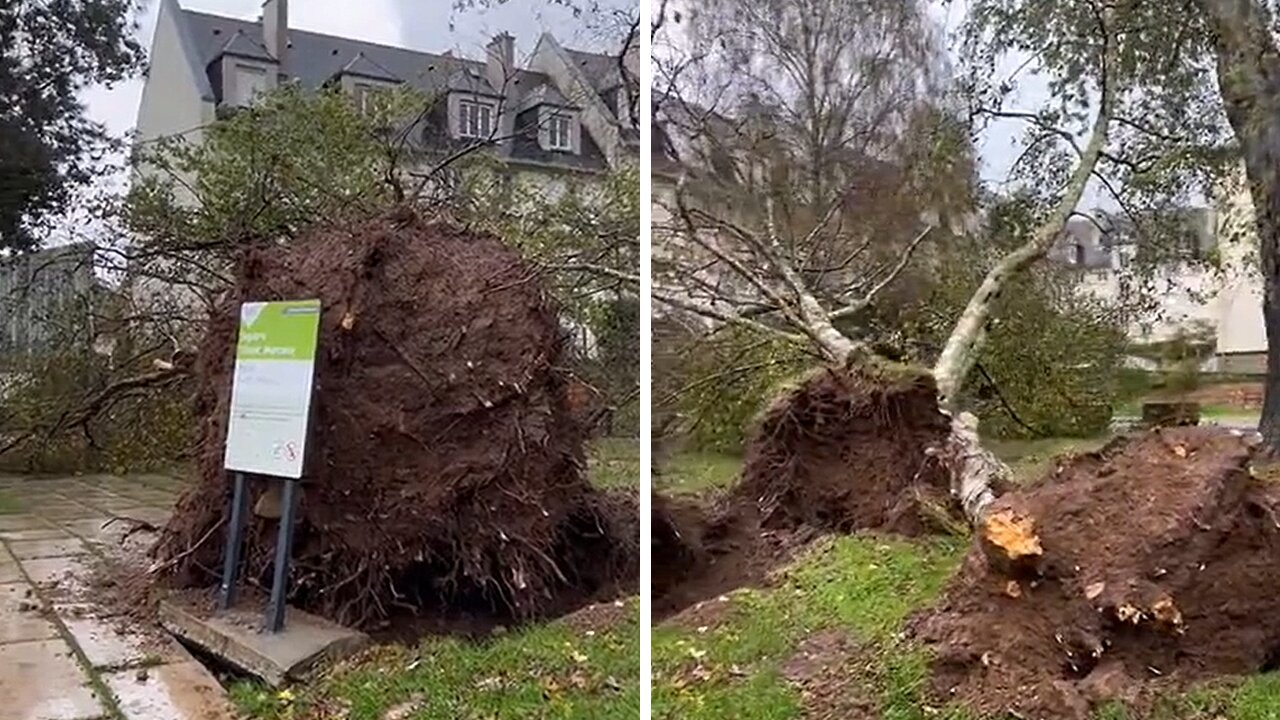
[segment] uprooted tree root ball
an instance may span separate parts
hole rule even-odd
[[[1119,438],[1098,452],[1070,459],[1031,488],[1004,495],[989,512],[1000,521],[978,528],[979,538],[939,604],[912,620],[912,633],[934,650],[933,685],[939,699],[958,701],[979,713],[1017,712],[1021,717],[1086,719],[1091,707],[1108,700],[1145,705],[1160,691],[1214,676],[1244,674],[1273,668],[1280,652],[1280,486],[1252,477],[1252,442],[1235,432],[1187,427]],[[1016,548],[1017,562],[991,562],[1007,548]]]
[[[599,493],[584,478],[584,436],[567,396],[568,380],[561,366],[563,332],[536,270],[496,238],[422,221],[406,210],[374,220],[315,230],[286,244],[262,243],[244,252],[228,300],[214,316],[197,362],[200,483],[182,498],[152,553],[178,586],[214,586],[221,566],[230,481],[222,467],[239,305],[242,301],[320,298],[322,309],[311,431],[293,555],[291,602],[344,623],[368,626],[402,610],[449,607],[522,619],[564,612],[583,602],[634,588],[638,574],[636,502]],[[268,588],[278,521],[252,513],[246,533],[242,578]],[[251,507],[278,481],[258,478],[249,483]]]
[[[785,561],[794,549],[823,533],[879,530],[912,536],[940,530],[957,521],[956,508],[949,495],[950,472],[936,452],[945,447],[951,424],[938,407],[936,388],[930,375],[905,367],[881,365],[869,367],[819,369],[779,396],[760,416],[749,440],[743,473],[734,488],[708,508],[700,508],[700,523],[687,503],[654,501],[655,608],[660,614],[677,612],[683,607],[733,588],[761,582],[770,569]]]

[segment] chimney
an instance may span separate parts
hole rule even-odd
[[[288,0],[265,0],[262,7],[263,27],[263,44],[271,55],[277,59],[283,70],[288,50]]]
[[[505,95],[504,87],[511,81],[515,70],[514,45],[514,37],[508,33],[504,32],[493,37],[487,45],[486,78],[496,91]]]

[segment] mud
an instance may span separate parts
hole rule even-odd
[[[1038,567],[1013,575],[994,570],[976,545],[936,606],[913,619],[910,633],[933,650],[932,686],[937,699],[958,701],[979,713],[1017,713],[1024,717],[1084,719],[1097,704],[1114,699],[1141,707],[1168,690],[1213,677],[1247,674],[1272,668],[1280,642],[1280,486],[1251,477],[1252,443],[1236,432],[1180,427],[1120,438],[1095,453],[1071,458],[1033,486],[1001,497],[995,509],[1012,509],[1034,519],[1044,552]]]
[[[197,359],[200,482],[180,500],[153,553],[178,587],[210,587],[217,582],[230,484],[222,460],[239,303],[244,301],[320,298],[322,311],[311,434],[293,558],[290,601],[301,608],[365,629],[385,625],[391,617],[449,611],[514,621],[564,613],[582,604],[634,589],[638,575],[636,498],[602,495],[584,477],[583,435],[562,363],[564,333],[537,271],[496,238],[421,220],[406,210],[357,224],[319,229],[285,243],[260,243],[245,252],[238,265],[234,287],[214,317]],[[277,521],[254,515],[248,528],[242,575],[249,586],[269,587]],[[274,480],[251,478],[251,508]]]

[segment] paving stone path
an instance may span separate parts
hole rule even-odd
[[[146,533],[137,533],[122,543],[130,524],[108,521],[117,516],[159,524],[165,521],[182,485],[165,475],[122,478],[108,476],[43,479],[0,476],[0,495],[19,504],[19,513],[0,514],[0,715],[5,720],[231,720],[235,715],[215,678],[166,634],[140,630],[109,610],[93,603],[86,581],[96,563],[137,553],[151,540]]]

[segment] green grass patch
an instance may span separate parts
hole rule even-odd
[[[602,488],[638,488],[640,480],[640,461],[638,440],[634,438],[602,438],[593,442],[588,449],[589,475],[593,484]]]
[[[550,717],[559,720],[633,720],[639,716],[639,624],[638,601],[628,600],[620,620],[606,629],[596,631],[576,629],[564,621],[535,625],[482,641],[432,637],[413,649],[396,646],[380,646],[311,683],[280,694],[253,683],[234,686],[230,696],[245,716],[270,720],[318,717],[342,717],[351,720],[382,720],[392,709],[402,719],[515,720]]]
[[[742,468],[743,458],[738,455],[708,451],[689,451],[674,455],[662,468],[660,475],[654,480],[663,491],[678,493],[699,493],[714,489],[727,488],[735,482]]]
[[[908,613],[933,599],[959,562],[965,545],[951,538],[915,543],[869,535],[834,538],[815,545],[789,568],[778,586],[765,590],[745,589],[727,595],[728,610],[714,627],[690,628],[669,624],[655,628],[652,647],[654,671],[653,718],[776,720],[801,716],[800,698],[781,675],[781,668],[805,637],[825,629],[846,629],[860,646],[873,649],[881,660],[876,679],[882,688],[880,701],[883,718],[917,717],[926,666],[924,656],[902,645],[896,637]]]
[[[1062,454],[1091,452],[1100,448],[1109,440],[1110,435],[1091,438],[1046,438],[1027,440],[1006,440],[984,439],[983,444],[1010,467],[1015,483],[1024,484],[1033,481],[1048,471],[1052,459]]]
[[[727,607],[709,626],[693,627],[668,623],[655,627],[653,638],[653,719],[789,720],[805,716],[801,698],[781,672],[805,638],[829,629],[845,631],[857,643],[859,658],[845,662],[840,673],[863,673],[865,683],[850,688],[850,693],[869,693],[878,704],[877,716],[886,720],[1002,720],[1008,716],[981,718],[960,707],[932,705],[925,696],[930,661],[927,652],[904,641],[900,634],[905,618],[932,602],[957,567],[967,545],[950,538],[913,542],[863,534],[820,541],[788,568],[776,588],[738,590],[726,596]],[[1280,672],[1200,688],[1185,694],[1162,697],[1150,713],[1140,715],[1118,703],[1104,704],[1093,711],[1095,720],[1280,720]]]
[[[0,515],[23,513],[24,506],[19,500],[16,494],[11,491],[4,490],[0,490]]]

